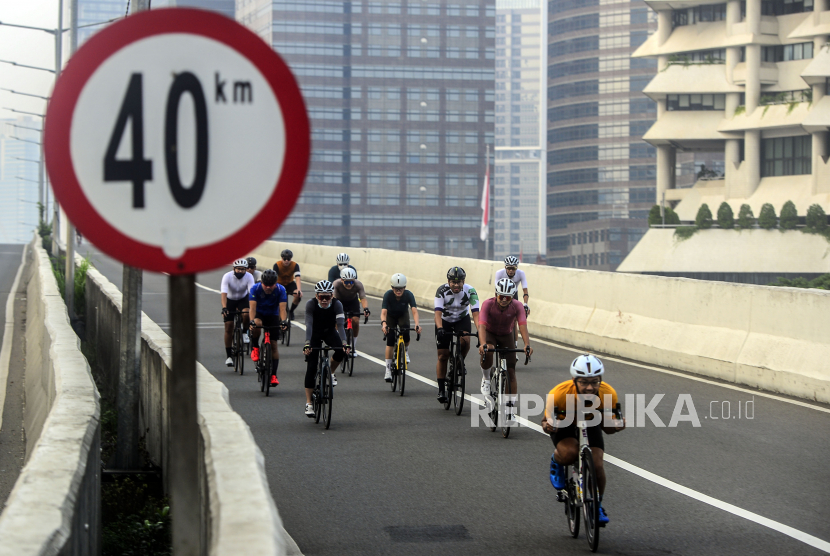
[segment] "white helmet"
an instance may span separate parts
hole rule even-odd
[[[517,257],[513,256],[509,256],[505,257],[504,262],[505,266],[511,266],[516,267],[519,265],[519,261]]]
[[[333,285],[330,281],[326,280],[321,280],[315,284],[315,293],[333,293]]]
[[[234,267],[243,267],[247,269],[248,267],[248,263],[247,259],[243,258],[242,258],[235,260],[232,265]]]
[[[336,258],[336,261],[338,265],[343,264],[349,264],[350,262],[350,258],[348,254],[344,253],[339,253]]]
[[[570,375],[575,378],[586,377],[601,377],[604,373],[604,368],[603,364],[596,356],[589,354],[585,354],[577,357],[572,363],[570,367]]]
[[[402,288],[406,287],[407,281],[406,276],[401,273],[395,273],[391,278],[391,286],[394,288]]]
[[[341,280],[354,280],[358,277],[356,272],[353,268],[348,267],[341,269],[340,275]]]
[[[504,296],[506,295],[513,296],[517,291],[517,286],[511,279],[507,278],[502,278],[496,283],[495,290],[496,294]]]

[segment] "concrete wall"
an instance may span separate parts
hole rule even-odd
[[[535,335],[590,351],[613,355],[814,400],[830,403],[830,347],[824,329],[830,309],[830,291],[779,288],[562,268],[523,264],[529,282],[530,306],[529,330]],[[283,248],[291,249],[306,281],[324,279],[338,252],[347,251],[368,293],[379,295],[388,290],[391,273],[402,272],[408,277],[408,285],[422,306],[432,307],[434,292],[445,280],[446,270],[456,264],[467,270],[467,283],[477,288],[482,298],[493,296],[493,276],[502,263],[378,249],[336,247],[266,242],[253,252],[260,268],[270,268]]]
[[[203,531],[201,554],[236,556],[240,554],[281,555],[286,553],[282,523],[270,492],[264,468],[264,459],[247,425],[230,406],[227,389],[201,365],[197,363],[198,416],[201,435],[200,439]],[[150,459],[164,470],[168,469],[170,439],[169,404],[168,384],[172,357],[171,340],[146,314],[142,314],[140,425]],[[119,363],[121,292],[93,267],[87,273],[86,291],[87,339],[95,348],[105,390],[115,400]]]
[[[39,236],[29,247],[24,275],[27,284],[25,396],[26,463],[0,517],[0,555],[35,555],[46,554],[91,555],[100,553],[101,516],[100,511],[100,409],[98,395],[87,362],[81,353],[79,339],[70,326],[65,305],[59,294],[48,257],[41,247]]]

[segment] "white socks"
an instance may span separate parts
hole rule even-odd
[[[483,377],[486,381],[491,379],[491,368],[488,368],[480,367],[482,372]]]
[[[386,368],[387,370],[391,370],[391,368],[393,360],[391,359],[387,359],[385,360],[386,364]]]

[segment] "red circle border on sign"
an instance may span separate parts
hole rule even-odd
[[[249,252],[271,236],[287,218],[301,193],[310,158],[310,128],[303,98],[296,80],[286,63],[258,36],[237,22],[216,13],[191,8],[165,8],[141,12],[111,25],[92,36],[72,57],[58,79],[47,110],[44,133],[44,147],[47,169],[57,198],[69,219],[88,240],[102,251],[125,264],[146,270],[171,274],[188,274],[216,269]],[[171,33],[199,35],[222,43],[242,54],[258,69],[270,86],[279,105],[285,123],[286,147],[282,171],[271,195],[247,225],[229,237],[205,246],[189,248],[180,259],[169,259],[160,247],[149,245],[122,233],[106,221],[94,208],[86,197],[75,172],[71,156],[70,135],[74,110],[84,86],[101,64],[120,49],[147,37]],[[228,212],[215,218],[234,218],[233,212]]]

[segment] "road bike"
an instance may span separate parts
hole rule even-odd
[[[566,488],[557,491],[557,501],[564,503],[569,530],[573,538],[578,538],[580,525],[580,509],[585,525],[585,534],[590,550],[595,553],[598,549],[599,535],[599,528],[605,526],[599,522],[600,497],[598,481],[588,437],[588,429],[582,415],[576,422],[576,434],[579,441],[578,460],[573,464],[565,466]],[[618,403],[613,411],[614,419],[621,419],[621,405]],[[558,406],[553,408],[556,416],[564,416],[567,412],[559,410]]]
[[[234,318],[233,323],[231,354],[233,362],[234,371],[242,375],[244,374],[244,365],[246,346],[243,340],[243,335],[245,332],[243,324],[243,311],[238,310],[232,313]]]
[[[477,334],[463,331],[452,331],[449,349],[450,355],[447,367],[446,381],[447,395],[447,400],[444,404],[445,411],[449,409],[451,405],[455,407],[456,415],[460,415],[463,409],[466,379],[466,369],[463,356],[460,352],[460,345],[456,338],[460,338],[466,336],[477,336]]]
[[[314,409],[315,423],[319,423],[322,417],[326,429],[329,429],[331,422],[333,395],[333,390],[331,373],[329,361],[329,350],[335,349],[328,346],[310,348],[312,352],[318,352],[318,362],[314,388],[312,394],[312,404]]]
[[[265,393],[267,398],[270,394],[271,383],[270,376],[275,375],[273,363],[273,358],[271,338],[271,332],[274,331],[277,335],[278,342],[281,325],[277,326],[254,326],[254,328],[261,328],[263,331],[263,340],[260,349],[259,359],[256,364],[257,378],[260,385],[261,392]]]
[[[357,356],[355,349],[355,339],[353,333],[353,329],[352,318],[355,317],[365,316],[364,321],[365,325],[368,321],[369,316],[362,313],[347,312],[349,313],[345,313],[346,321],[345,331],[346,333],[346,343],[350,348],[350,353],[344,360],[343,365],[341,369],[341,373],[344,373],[348,367],[348,375],[352,377],[354,364],[354,360]]]
[[[400,380],[400,396],[404,395],[405,382],[406,372],[408,368],[406,360],[406,348],[402,333],[405,331],[417,331],[416,341],[420,340],[421,334],[414,328],[400,328],[396,325],[388,329],[388,334],[394,334],[395,342],[395,353],[391,368],[392,378],[391,389],[394,393]],[[384,336],[384,342],[388,336]]]
[[[491,377],[491,397],[490,402],[492,405],[489,415],[493,424],[490,428],[492,433],[498,428],[502,429],[503,438],[508,438],[510,431],[511,425],[505,417],[504,413],[505,401],[505,397],[512,394],[509,390],[509,375],[507,369],[507,360],[504,354],[513,353],[524,353],[526,357],[524,365],[527,365],[530,361],[530,356],[525,349],[514,349],[497,347],[493,349],[489,349],[485,346],[485,355],[488,351],[495,354],[495,375]],[[484,355],[482,355],[482,362],[484,358]]]
[[[290,311],[288,311],[287,320],[287,328],[282,332],[281,343],[287,347],[290,346],[291,331],[293,319]]]

